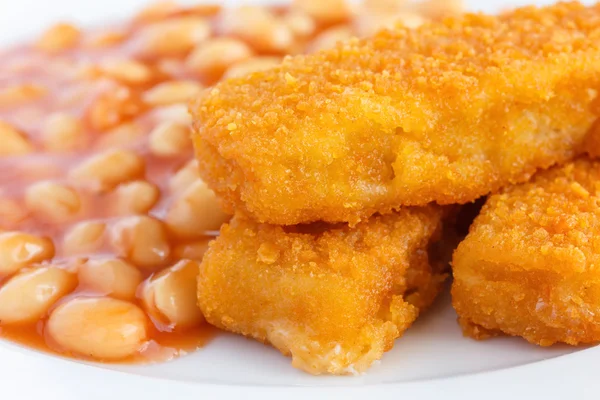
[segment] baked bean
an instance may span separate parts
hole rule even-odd
[[[105,92],[98,96],[90,107],[87,112],[87,116],[89,123],[93,129],[102,132],[106,131],[142,113],[145,109],[145,105],[137,93],[126,87],[115,87],[114,89]]]
[[[34,101],[44,96],[47,92],[46,88],[36,84],[19,84],[0,89],[0,107],[4,107],[15,106]]]
[[[161,83],[149,90],[144,94],[143,98],[146,103],[154,106],[167,105],[177,103],[184,103],[193,98],[201,92],[203,87],[199,83],[192,81],[173,81]]]
[[[164,58],[166,59],[161,59],[156,63],[156,67],[158,71],[166,76],[172,77],[182,75],[188,75],[189,71],[185,65],[185,60],[177,58]]]
[[[188,126],[171,122],[164,122],[153,129],[149,138],[149,146],[152,153],[158,156],[169,157],[184,154],[192,149],[192,143],[190,137],[191,134]]]
[[[352,10],[349,2],[345,0],[329,0],[325,1],[321,0],[294,0],[292,4],[293,9],[299,10],[309,15],[319,23],[329,25],[342,22],[350,18],[352,14]]]
[[[138,43],[141,54],[145,56],[157,57],[162,56],[181,56],[192,50],[197,44],[207,39],[211,34],[211,28],[209,23],[204,18],[189,16],[185,16],[152,23],[143,28],[138,39]]]
[[[92,48],[101,48],[113,46],[121,43],[125,40],[127,36],[124,32],[114,31],[107,31],[105,32],[100,32],[93,35],[86,41],[85,45]]]
[[[178,5],[175,1],[168,0],[164,0],[152,3],[140,10],[134,18],[134,20],[138,22],[145,23],[162,20],[168,17],[173,14],[180,9]]]
[[[296,10],[292,10],[284,15],[284,20],[294,35],[298,37],[304,38],[314,34],[316,28],[316,24],[313,18],[308,14],[302,11]]]
[[[349,27],[345,26],[341,26],[328,29],[318,35],[308,47],[310,52],[316,52],[321,50],[325,50],[333,48],[338,42],[346,40],[352,37],[352,31]]]
[[[178,244],[174,249],[173,254],[175,259],[186,259],[198,261],[202,261],[204,254],[208,250],[209,244],[213,237],[207,237],[205,238],[191,242]]]
[[[111,234],[111,241],[117,255],[122,257],[130,261],[140,267],[146,269],[152,269],[164,265],[169,259],[171,252],[165,229],[162,222],[147,216],[131,216],[120,220],[113,228]]]
[[[151,210],[158,201],[160,194],[159,189],[154,185],[146,181],[141,180],[127,183],[118,186],[115,191],[116,198],[115,203],[115,211],[119,215],[144,214]]]
[[[145,168],[144,159],[134,152],[123,150],[114,150],[101,153],[86,160],[74,168],[70,173],[70,177],[74,182],[87,186],[96,192],[100,192],[108,190],[119,184],[134,180],[144,175]]]
[[[155,108],[152,113],[154,118],[158,123],[163,122],[171,122],[178,123],[184,125],[189,125],[192,123],[192,119],[186,104],[174,104],[166,106],[160,107]]]
[[[51,314],[46,326],[46,333],[50,341],[63,350],[80,354],[80,355],[102,360],[118,360],[135,354],[148,339],[147,320],[142,310],[130,302],[111,298],[89,298],[74,298],[58,306]]]
[[[225,11],[221,17],[220,28],[224,34],[240,38],[254,48],[261,52],[285,52],[293,43],[294,37],[291,29],[284,21],[280,19],[267,9],[263,7],[251,6],[243,6],[238,8]]]
[[[208,231],[218,230],[223,223],[229,220],[230,217],[221,210],[215,194],[207,186],[203,181],[197,180],[175,200],[169,209],[165,218],[165,222],[172,232],[179,237],[188,239],[201,237]]]
[[[194,159],[188,162],[185,166],[180,169],[170,178],[169,183],[169,187],[170,191],[176,194],[182,192],[191,186],[195,181],[200,179],[198,165],[197,161]]]
[[[79,194],[73,189],[62,184],[48,181],[40,181],[28,187],[25,193],[25,204],[32,212],[44,219],[55,222],[64,222],[76,216],[82,210],[82,203]]]
[[[113,78],[120,81],[131,84],[140,84],[145,83],[152,79],[152,72],[150,68],[143,63],[133,60],[128,60],[117,60],[107,61],[102,64],[102,69],[104,73]]]
[[[413,29],[417,28],[425,22],[425,19],[419,15],[415,13],[409,12],[403,12],[396,15],[396,24],[389,26],[389,28],[393,28],[397,24],[401,24],[408,28]]]
[[[81,34],[78,28],[70,24],[64,23],[60,23],[47,30],[39,39],[36,44],[36,47],[41,50],[52,53],[63,51],[73,48],[78,42]]]
[[[464,0],[429,0],[422,3],[417,4],[417,12],[432,18],[437,18],[450,15],[455,15],[459,14],[463,12],[465,7]]]
[[[90,260],[81,265],[78,270],[78,276],[80,285],[85,289],[89,289],[101,295],[107,295],[125,300],[134,300],[138,285],[142,282],[142,274],[137,268],[123,260],[117,259],[106,259],[104,260]]]
[[[12,274],[27,266],[44,261],[49,260],[54,257],[55,251],[53,242],[48,238],[20,232],[5,232],[0,234],[0,276],[4,276]]]
[[[102,134],[95,143],[95,147],[99,149],[131,148],[144,142],[145,138],[145,133],[143,128],[136,122],[129,122],[117,126]]]
[[[33,151],[33,146],[29,141],[26,135],[7,123],[0,121],[0,157],[5,156],[12,156],[26,154]]]
[[[0,325],[6,325],[30,323],[34,323],[46,313],[55,302],[73,290],[77,285],[77,279],[75,275],[55,266],[48,266],[28,270],[15,275],[0,288]]]
[[[407,7],[407,0],[363,0],[361,3],[363,12],[372,12],[376,13],[387,12],[395,13]],[[429,3],[426,1],[422,3]]]
[[[62,251],[65,255],[69,256],[81,254],[91,254],[100,249],[104,243],[105,223],[94,221],[83,221],[72,227],[64,236],[62,246]]]
[[[219,79],[226,69],[232,64],[250,58],[253,54],[252,49],[242,41],[232,38],[214,38],[201,43],[188,57],[186,63],[187,67],[192,71],[212,81]]]
[[[203,16],[213,17],[219,13],[222,9],[221,5],[215,4],[197,4],[195,5],[191,5],[188,9],[189,12],[194,15]]]
[[[41,132],[41,138],[45,149],[52,152],[67,152],[78,151],[86,148],[89,140],[84,131],[83,125],[79,119],[68,114],[58,112],[51,115],[45,122]]]
[[[402,24],[407,27],[413,29],[421,25],[425,22],[424,14],[409,8],[403,2],[396,0],[371,0],[363,4],[365,8],[357,17],[354,22],[355,33],[361,37],[365,37],[372,36],[381,30],[394,28],[398,24]],[[418,3],[419,7],[428,8],[429,2]]]
[[[235,64],[228,68],[224,75],[223,74],[223,79],[226,79],[244,76],[252,73],[267,70],[273,68],[277,66],[281,63],[281,58],[277,57],[267,56],[262,56],[260,57],[255,57]]]
[[[205,320],[197,304],[197,278],[199,271],[199,265],[196,261],[182,260],[174,266],[163,271],[158,275],[147,282],[143,290],[142,299],[147,312],[162,323],[168,324],[170,329],[183,329],[198,326]]]

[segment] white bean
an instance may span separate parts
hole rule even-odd
[[[60,268],[51,266],[25,271],[13,277],[0,288],[0,325],[33,323],[42,317],[56,301],[73,290],[78,283],[75,275]]]
[[[156,57],[179,56],[188,52],[193,49],[196,45],[209,37],[211,33],[211,27],[206,19],[195,17],[180,17],[157,22],[148,25],[139,33],[139,48],[142,54]]]
[[[192,143],[190,137],[190,130],[188,126],[172,122],[164,122],[159,125],[150,133],[149,142],[150,149],[155,155],[163,157],[170,157],[184,154],[192,149]]]
[[[0,276],[9,275],[28,265],[48,260],[54,257],[55,250],[53,242],[48,238],[20,232],[5,232],[0,234]]]
[[[41,136],[45,149],[54,152],[65,152],[81,150],[87,146],[88,138],[85,133],[83,125],[80,120],[68,114],[62,113],[54,113],[46,120],[41,132]]]
[[[148,312],[160,321],[169,325],[174,329],[182,329],[197,326],[203,322],[204,318],[197,304],[197,278],[199,271],[198,262],[183,260],[172,267],[162,271],[159,275],[148,281],[144,289],[142,297],[145,306]]]
[[[55,222],[63,222],[73,218],[79,213],[82,207],[82,203],[79,194],[73,189],[65,185],[59,183],[47,181],[40,181],[28,187],[25,193],[25,203],[29,209],[42,218]]]
[[[351,16],[352,12],[350,4],[347,0],[293,0],[293,8],[301,11],[309,15],[321,24],[332,24],[341,22],[347,19]]]
[[[104,295],[108,295],[125,300],[131,300],[135,298],[136,290],[138,286],[142,281],[142,275],[136,267],[120,259],[108,259],[104,260],[90,260],[80,266],[78,270],[79,281],[81,285],[94,291]]]
[[[100,192],[110,189],[119,184],[133,180],[143,176],[145,169],[145,164],[143,159],[138,155],[132,151],[120,150],[114,150],[99,154],[85,161],[76,167],[71,171],[70,176],[75,182],[89,186],[92,190]]]
[[[146,213],[152,209],[159,199],[160,195],[159,189],[154,185],[149,182],[142,180],[131,182],[118,186],[115,192],[116,197],[115,204],[115,210],[118,215],[142,214]]]
[[[200,179],[198,165],[197,161],[194,158],[187,163],[172,176],[170,177],[169,182],[169,188],[171,192],[176,194],[181,193],[191,186],[196,180]]]
[[[171,81],[161,83],[145,92],[143,98],[146,103],[155,106],[163,106],[178,103],[183,103],[187,102],[199,94],[203,88],[198,82],[192,81]]]
[[[107,61],[102,64],[102,69],[104,73],[117,80],[130,84],[142,84],[148,82],[152,77],[152,72],[149,67],[142,63],[131,59],[122,59],[120,60],[113,60]]]
[[[65,255],[87,254],[95,252],[102,247],[104,240],[105,224],[101,222],[91,221],[83,221],[70,229],[65,235],[63,239],[63,246],[62,250]]]
[[[41,50],[51,53],[55,53],[69,49],[75,46],[80,39],[81,33],[78,28],[70,24],[65,23],[61,23],[55,25],[46,31],[39,39],[36,44],[36,47]]]
[[[242,41],[232,38],[214,38],[206,41],[198,46],[187,58],[186,63],[189,69],[198,74],[213,79],[218,79],[231,64],[247,59],[253,55],[252,49]]]
[[[229,220],[230,217],[222,211],[219,205],[215,194],[207,186],[203,181],[197,180],[185,191],[174,202],[169,209],[165,218],[165,221],[168,226],[178,237],[187,239],[201,237],[208,231],[218,230],[223,223]]]
[[[147,320],[143,311],[133,304],[122,300],[107,298],[76,298],[62,304],[53,311],[46,325],[46,332],[61,350],[77,353],[84,356],[102,360],[117,360],[131,356],[138,352],[147,339]]]
[[[308,47],[309,52],[315,52],[332,48],[339,42],[346,40],[352,37],[352,32],[350,28],[346,26],[342,26],[338,27],[334,27],[324,31],[315,37],[312,43]]]
[[[240,77],[256,72],[268,70],[277,66],[281,63],[281,58],[270,56],[258,56],[237,63],[228,68],[223,77],[225,79]]]
[[[120,220],[113,228],[111,235],[111,241],[117,255],[125,258],[141,268],[152,269],[165,264],[168,260],[171,252],[165,229],[161,221],[152,218],[147,216],[131,216]]]
[[[222,14],[220,24],[220,28],[225,35],[238,37],[259,51],[264,52],[286,52],[294,42],[294,34],[288,25],[277,16],[265,7],[251,6],[243,6],[238,8],[229,10]]]
[[[191,242],[178,244],[174,249],[173,253],[175,259],[186,259],[198,261],[202,260],[205,253],[208,250],[209,244],[213,237],[207,237],[205,238]]]

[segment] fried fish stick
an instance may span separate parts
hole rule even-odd
[[[413,31],[400,27],[364,40],[353,39],[327,51],[287,58],[282,65],[272,70],[222,82],[192,104],[195,145],[203,177],[222,198],[228,211],[242,210],[257,221],[286,225],[320,220],[357,222],[375,213],[386,213],[405,205],[466,203],[509,184],[528,180],[536,170],[569,160],[581,150],[583,138],[598,115],[592,106],[600,86],[600,5],[587,8],[577,3],[564,3],[545,8],[525,7],[500,16],[467,15],[427,24]]]
[[[453,302],[465,334],[480,339],[501,333],[523,337],[530,342],[544,346],[559,342],[574,344],[600,342],[600,163],[581,159],[560,168],[556,167],[538,174],[532,182],[516,186],[490,197],[472,226],[469,235],[459,246],[453,257]]]
[[[257,223],[238,217],[222,228],[220,236],[212,243],[201,264],[198,286],[199,305],[208,322],[220,328],[247,336],[272,345],[284,354],[292,357],[292,365],[313,374],[355,374],[363,372],[393,346],[393,341],[402,335],[423,309],[430,305],[440,290],[446,276],[444,267],[449,259],[441,244],[443,211],[436,206],[419,209],[408,209],[384,216],[376,216],[351,228],[346,225],[333,226],[321,223],[304,226],[284,227]]]

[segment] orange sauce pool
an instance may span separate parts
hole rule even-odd
[[[152,338],[141,351],[131,356],[118,360],[117,363],[140,363],[168,361],[180,356],[188,354],[203,347],[217,334],[218,330],[210,325],[203,326],[190,329],[183,333],[169,332],[164,332],[154,329],[151,334]],[[97,359],[86,357],[80,354],[66,352],[58,348],[54,350],[44,336],[44,324],[40,321],[33,326],[27,325],[16,327],[0,327],[0,337],[39,351],[48,352],[55,352],[61,355],[91,361],[103,361]]]
[[[408,8],[403,1],[366,1],[357,12],[348,3],[324,13],[299,0],[289,7],[246,7],[224,10],[217,5],[181,7],[166,2],[151,6],[126,23],[99,30],[82,31],[69,24],[56,24],[32,43],[0,52],[0,337],[36,349],[88,360],[118,362],[163,362],[206,345],[217,331],[204,322],[196,305],[195,272],[210,239],[229,217],[221,212],[216,198],[198,177],[189,136],[190,120],[187,103],[219,80],[275,66],[285,55],[321,50],[353,35],[364,36],[401,18],[426,19],[429,8]],[[65,307],[90,296],[101,300],[82,309]],[[122,319],[121,307],[137,317],[137,326]],[[127,351],[117,348],[129,340],[131,344]]]

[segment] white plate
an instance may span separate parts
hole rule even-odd
[[[387,395],[417,398],[482,398],[487,399],[534,396],[553,398],[568,396],[577,399],[592,395],[594,389],[600,389],[595,373],[596,359],[600,354],[600,348],[577,349],[561,346],[543,349],[516,338],[498,338],[483,342],[463,338],[446,293],[429,313],[419,320],[383,359],[361,377],[313,377],[292,368],[289,360],[271,348],[241,337],[225,334],[219,335],[204,349],[169,363],[141,366],[119,366],[87,364],[43,354],[0,340],[0,398],[59,398],[65,400],[124,398],[163,399],[168,396],[175,399],[194,398],[275,398],[318,397],[332,395],[354,398]],[[126,18],[145,1],[141,0],[113,0],[91,1],[65,0],[0,0],[0,43],[7,44],[33,34],[54,21],[67,19],[97,25],[112,18]],[[522,4],[526,1],[474,1],[471,8],[492,11],[505,6]],[[551,1],[536,1],[540,4]]]

